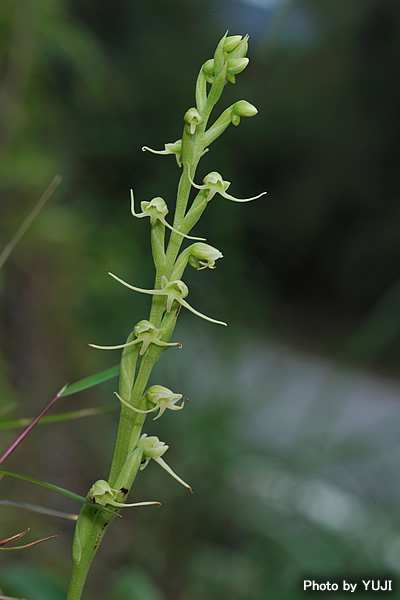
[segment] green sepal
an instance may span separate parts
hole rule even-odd
[[[243,58],[246,56],[248,48],[248,43],[249,35],[247,34],[242,38],[241,42],[237,44],[233,50],[229,52],[229,59]]]
[[[224,65],[225,60],[224,49],[224,44],[227,36],[228,30],[218,44],[214,54],[214,72],[217,77]]]
[[[203,66],[200,70],[196,83],[195,96],[197,110],[198,110],[201,115],[206,105],[207,99],[207,80],[205,75],[203,72]]]

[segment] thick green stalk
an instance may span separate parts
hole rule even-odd
[[[104,519],[104,511],[96,511],[91,507],[84,505],[80,512],[74,536],[74,543],[78,530],[78,526],[85,528],[86,542],[82,548],[80,560],[77,560],[74,556],[74,564],[67,597],[67,600],[80,600],[85,582],[92,562],[108,525],[115,517],[107,515]]]
[[[108,525],[114,520],[121,509],[114,509],[115,517],[112,513],[96,510],[94,506],[84,505],[79,516],[74,536],[73,545],[73,555],[74,565],[67,600],[79,600],[92,562],[99,547]],[[115,482],[117,489],[124,489],[121,500],[126,498],[128,493],[124,490],[129,490],[132,485],[140,466],[143,454],[141,450],[137,449],[129,453],[121,470]]]

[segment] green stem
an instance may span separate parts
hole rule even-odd
[[[84,505],[79,515],[75,531],[73,543],[73,557],[74,565],[68,593],[67,600],[80,600],[83,589],[90,567],[104,535],[107,527],[114,519],[121,509],[114,509],[115,515],[107,512],[96,510],[94,506]],[[139,470],[143,454],[143,450],[135,449],[128,454],[123,466],[119,473],[115,483],[117,489],[123,488],[120,501],[124,500],[127,496],[128,492],[134,481]]]
[[[114,487],[116,478],[118,477],[126,459],[128,452],[131,447],[131,440],[139,439],[145,416],[135,412],[122,404],[119,424],[113,457],[109,477],[110,486]],[[161,348],[152,344],[147,351],[141,360],[140,366],[130,398],[129,403],[137,408],[141,408],[141,400],[152,369],[154,365],[163,352],[163,348]]]
[[[89,505],[84,505],[80,512],[75,531],[73,545],[73,554],[74,564],[67,597],[67,600],[80,600],[85,582],[92,562],[100,544],[108,525],[115,517],[103,511],[98,511]]]

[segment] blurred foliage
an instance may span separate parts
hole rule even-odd
[[[194,83],[200,64],[210,57],[222,32],[250,33],[250,66],[226,92],[220,108],[242,97],[257,105],[260,115],[228,130],[203,159],[196,181],[210,170],[219,170],[239,198],[268,190],[267,197],[245,206],[229,204],[216,196],[196,231],[224,253],[216,273],[188,273],[187,280],[196,308],[236,324],[221,333],[183,313],[176,334],[184,343],[183,353],[168,351],[156,367],[155,380],[188,395],[191,403],[175,418],[165,418],[157,428],[150,420],[147,430],[171,444],[168,461],[196,489],[192,499],[153,465],[141,475],[136,499],[160,498],[164,508],[130,512],[110,530],[93,568],[86,597],[139,598],[143,600],[283,599],[298,598],[301,577],[343,573],[370,574],[394,569],[400,546],[397,475],[392,463],[397,449],[397,423],[388,412],[346,436],[337,424],[347,423],[352,382],[314,371],[286,364],[287,350],[279,346],[271,353],[260,338],[266,330],[277,340],[342,361],[397,374],[400,350],[399,296],[400,220],[398,189],[400,5],[396,0],[299,0],[263,1],[220,0],[153,2],[50,0],[1,1],[0,11],[0,249],[4,247],[57,172],[64,181],[0,272],[0,418],[33,415],[62,385],[115,365],[116,355],[87,349],[87,343],[122,343],[132,326],[149,311],[147,298],[129,293],[105,276],[109,270],[142,287],[153,287],[147,226],[130,218],[128,189],[134,187],[138,201],[162,194],[171,206],[179,175],[173,157],[156,157],[140,152],[144,144],[157,148],[180,137],[182,115],[193,102]],[[118,419],[116,413],[77,422],[38,427],[7,463],[7,468],[85,494],[91,483],[106,474]],[[5,537],[30,525],[37,535],[59,534],[58,540],[4,559],[0,567],[1,593],[36,600],[64,598],[70,567],[71,524],[3,508],[0,525]],[[1,482],[8,496],[74,512],[76,506],[18,482]],[[60,411],[109,404],[113,383],[58,402]],[[355,411],[358,419],[373,409],[360,404]],[[14,438],[12,432],[1,433],[2,447]],[[304,397],[311,402],[299,410]]]

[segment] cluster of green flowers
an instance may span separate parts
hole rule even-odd
[[[141,202],[141,212],[136,212],[133,189],[131,192],[131,214],[137,218],[148,217],[152,231],[152,249],[156,272],[155,288],[149,290],[134,286],[113,274],[108,274],[126,287],[137,292],[151,295],[155,298],[149,320],[141,320],[135,326],[126,343],[110,346],[90,345],[95,348],[109,350],[124,349],[121,364],[120,390],[116,395],[123,407],[141,415],[158,411],[156,419],[162,416],[166,410],[181,410],[184,405],[181,394],[176,394],[164,386],[154,384],[138,397],[135,393],[135,373],[138,359],[144,361],[154,345],[160,351],[169,346],[181,346],[180,342],[169,342],[175,323],[179,308],[184,307],[203,319],[222,325],[226,323],[202,314],[186,301],[189,291],[188,287],[181,278],[188,264],[198,270],[209,268],[214,270],[216,260],[223,256],[219,250],[206,243],[204,238],[189,236],[188,232],[196,224],[209,202],[218,194],[224,198],[238,202],[247,202],[263,195],[240,200],[227,192],[230,182],[224,180],[220,173],[213,171],[205,176],[202,185],[197,185],[193,180],[199,159],[207,152],[211,143],[220,136],[230,123],[237,126],[242,117],[251,117],[257,114],[257,109],[247,101],[241,100],[229,106],[207,130],[207,124],[212,109],[221,96],[224,87],[228,82],[235,83],[236,76],[247,67],[249,60],[246,56],[248,45],[248,37],[225,35],[218,45],[213,58],[203,64],[197,79],[195,95],[196,105],[185,112],[183,136],[175,142],[165,144],[164,150],[156,151],[144,145],[143,150],[162,155],[174,155],[179,168],[184,167],[178,191],[174,224],[168,223],[166,219],[169,211],[166,201],[160,197]],[[118,481],[125,468],[122,487],[127,490],[132,483],[129,468],[129,457],[135,449],[141,450],[142,470],[152,458],[186,487],[191,488],[174,473],[161,457],[169,448],[155,437],[140,436],[131,419],[130,433],[135,432],[126,446],[125,466],[120,470]],[[92,486],[89,495],[93,502],[118,506],[127,506],[117,501],[121,491],[102,479]],[[196,188],[198,193],[190,208],[186,211],[191,187]],[[178,254],[180,246],[184,238],[197,241]],[[165,249],[165,231],[167,227],[171,232],[169,246]],[[155,362],[154,350],[150,362]]]
[[[164,150],[156,151],[144,145],[143,150],[162,155],[173,155],[182,172],[179,181],[173,224],[166,221],[169,211],[166,200],[158,196],[149,201],[141,201],[141,213],[135,210],[134,194],[131,190],[131,214],[137,218],[149,218],[151,230],[151,245],[156,274],[153,289],[145,289],[132,285],[114,274],[108,273],[112,278],[130,290],[151,295],[152,303],[149,319],[137,322],[125,343],[110,346],[90,345],[95,348],[110,350],[123,349],[120,366],[119,389],[116,395],[121,404],[121,414],[109,480],[97,480],[90,489],[88,497],[93,504],[110,507],[110,511],[99,514],[84,507],[78,520],[75,534],[73,553],[75,566],[72,582],[83,581],[106,526],[122,507],[156,503],[152,502],[126,504],[125,501],[138,472],[146,467],[152,459],[183,485],[191,491],[191,487],[171,470],[163,457],[169,447],[156,437],[141,433],[147,413],[157,413],[154,419],[159,419],[167,410],[178,411],[184,408],[184,397],[161,385],[147,386],[153,366],[166,348],[172,346],[182,347],[179,342],[170,341],[181,307],[210,322],[222,325],[227,323],[207,316],[195,309],[186,300],[189,290],[182,278],[187,265],[199,270],[215,268],[216,261],[222,257],[222,253],[201,238],[190,236],[189,232],[197,223],[210,202],[217,194],[228,200],[244,202],[260,197],[266,192],[247,199],[237,199],[226,191],[232,185],[214,170],[204,177],[202,186],[194,182],[198,162],[212,144],[231,123],[237,127],[242,117],[251,117],[257,114],[257,109],[244,99],[236,102],[223,111],[213,124],[208,125],[211,112],[221,95],[226,84],[235,82],[236,76],[246,68],[249,61],[247,57],[248,36],[225,36],[219,42],[213,57],[202,65],[196,83],[195,97],[196,105],[185,112],[182,137],[175,142],[165,144]],[[195,241],[181,252],[181,246],[186,238]],[[192,188],[197,189],[197,194],[188,208]],[[166,229],[170,230],[168,244],[165,239]],[[71,592],[70,598],[78,597]]]

